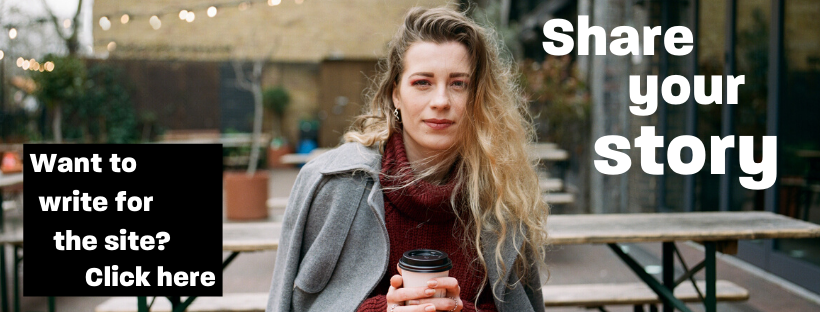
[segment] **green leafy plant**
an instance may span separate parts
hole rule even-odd
[[[43,60],[43,64],[50,62],[54,63],[53,71],[33,72],[32,78],[38,86],[34,94],[40,102],[46,105],[53,113],[52,131],[56,142],[62,142],[62,115],[64,106],[71,109],[78,105],[83,97],[86,90],[85,84],[86,80],[86,68],[83,62],[75,57],[67,56],[59,56],[52,54],[47,54]]]
[[[282,124],[285,112],[291,101],[289,92],[282,86],[275,87],[266,89],[263,93],[263,105],[274,114],[275,118],[272,128],[274,132],[273,135],[273,140],[278,140],[278,144],[284,144],[282,137],[283,137],[283,129]]]
[[[130,98],[130,94],[120,82],[121,74],[121,69],[102,63],[89,66],[85,93],[79,102],[77,114],[74,115],[76,124],[80,125],[84,131],[84,140],[105,143],[131,143],[139,140],[139,134],[137,130],[137,117]]]
[[[519,82],[530,101],[530,106],[539,140],[557,143],[562,146],[583,148],[583,144],[588,141],[590,110],[590,96],[586,84],[578,78],[578,74],[569,57],[549,57],[544,61],[540,63],[529,60],[520,63],[521,73]]]

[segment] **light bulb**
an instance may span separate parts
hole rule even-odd
[[[100,18],[99,23],[100,27],[104,30],[109,30],[111,26],[111,22],[107,16],[104,16]]]
[[[158,30],[161,26],[161,22],[159,18],[155,15],[149,19],[150,26],[151,25],[154,30]]]

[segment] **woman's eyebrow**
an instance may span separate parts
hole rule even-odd
[[[418,72],[411,74],[410,77],[414,76],[433,77],[434,77],[434,74],[430,72]],[[451,73],[449,76],[450,78],[461,77],[468,77],[471,75],[468,73],[459,72],[455,73]]]
[[[432,77],[434,77],[434,74],[429,72],[418,72],[411,74],[410,77],[415,76]]]

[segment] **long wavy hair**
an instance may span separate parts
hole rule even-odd
[[[528,144],[532,142],[534,133],[525,102],[515,81],[515,67],[511,62],[500,57],[501,48],[494,32],[479,25],[461,12],[448,8],[413,8],[406,14],[404,22],[391,40],[387,57],[380,62],[378,75],[368,94],[369,106],[364,114],[358,116],[344,137],[346,141],[355,141],[368,146],[378,145],[383,152],[385,141],[393,134],[401,134],[401,124],[393,115],[394,106],[392,95],[404,70],[403,57],[410,46],[417,42],[447,43],[458,42],[466,47],[472,66],[469,85],[470,93],[458,143],[446,151],[446,160],[417,175],[416,179],[424,178],[442,170],[452,170],[457,190],[461,190],[461,205],[456,205],[456,191],[451,198],[453,209],[461,210],[456,213],[467,234],[464,244],[478,249],[478,261],[485,273],[488,265],[494,265],[500,278],[492,282],[495,288],[503,283],[507,287],[512,287],[543,262],[547,236],[547,220],[549,209],[542,197],[533,161],[528,155]],[[505,263],[501,257],[504,244],[513,244],[519,254],[514,264]],[[502,281],[502,276],[512,268],[518,274],[519,281]],[[482,232],[493,232],[498,241],[482,241]],[[491,248],[496,259],[485,259],[484,254]],[[488,282],[486,273],[483,282]]]

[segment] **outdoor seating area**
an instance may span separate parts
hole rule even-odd
[[[552,252],[571,259],[575,256],[563,255],[563,246],[588,246],[609,260],[607,266],[593,266],[600,260],[592,261],[593,267],[585,266],[589,259],[581,255],[567,263],[550,263],[550,275],[572,276],[571,272],[617,270],[622,270],[621,275],[634,275],[619,282],[611,282],[609,278],[592,277],[551,279],[543,289],[545,307],[556,308],[591,308],[615,311],[620,307],[635,309],[660,306],[662,302],[649,285],[638,276],[652,267],[660,267],[662,255],[657,255],[653,265],[641,264],[637,271],[630,272],[629,263],[647,260],[635,243],[678,241],[715,241],[719,243],[701,250],[701,255],[693,257],[690,246],[683,244],[661,243],[665,247],[673,246],[676,259],[695,259],[702,263],[677,263],[673,269],[681,276],[675,276],[675,298],[688,307],[698,307],[705,296],[711,296],[718,307],[729,307],[733,304],[747,304],[755,299],[755,293],[774,286],[760,286],[766,280],[760,280],[755,284],[742,285],[726,279],[725,264],[718,265],[719,259],[733,253],[737,245],[731,243],[732,239],[744,239],[811,236],[820,234],[820,227],[765,213],[704,213],[706,214],[628,215],[597,216],[593,215],[571,215],[553,216],[551,220]],[[282,200],[270,199],[271,213],[267,221],[252,223],[227,222],[224,228],[223,249],[232,253],[226,260],[236,263],[248,252],[261,252],[267,255],[268,259],[256,261],[273,261],[278,240],[266,233],[277,233],[281,226]],[[257,299],[266,295],[263,289],[256,293],[233,293],[220,300],[207,300],[189,311],[215,311],[238,298],[258,298],[247,302],[257,302],[259,312],[264,310],[263,302]],[[97,306],[96,312],[135,311],[136,299],[113,298]],[[273,173],[282,177],[271,179],[272,183],[292,183],[296,170],[280,170]],[[719,276],[709,290],[708,279],[703,270]],[[813,303],[809,297],[806,307],[820,307],[820,302]],[[720,255],[710,261],[708,249],[713,248],[712,257]],[[601,244],[610,244],[611,253]],[[625,253],[619,255],[614,246]],[[695,281],[698,286],[697,290],[691,285]],[[687,271],[679,272],[685,266]]]
[[[431,291],[404,296],[404,288],[386,296],[390,274],[403,274],[404,286],[424,285],[429,272],[453,277],[429,285],[452,299],[431,301],[437,310],[471,300],[476,310],[581,312],[745,312],[820,311],[820,23],[820,0],[392,0],[320,1],[292,0],[1,0],[0,13],[0,312],[278,312],[282,310],[391,312]],[[368,293],[355,285],[381,281]]]
[[[781,285],[782,280],[757,278],[739,268],[722,262],[738,245],[724,242],[734,239],[753,239],[779,237],[797,237],[817,235],[820,231],[818,226],[766,213],[707,213],[708,215],[689,214],[657,215],[575,215],[553,216],[551,220],[552,251],[548,260],[550,278],[543,289],[545,306],[556,309],[576,307],[618,311],[619,307],[638,309],[660,306],[662,302],[649,284],[629,272],[630,256],[636,261],[643,262],[636,273],[654,275],[665,270],[649,268],[659,267],[663,252],[653,255],[658,249],[641,246],[650,241],[716,241],[721,243],[696,248],[707,254],[704,262],[689,265],[687,271],[680,271],[687,264],[677,263],[673,271],[678,272],[674,297],[687,307],[697,307],[702,297],[712,296],[720,311],[735,304],[756,305],[757,297],[773,291],[787,293],[789,300],[796,300],[809,309],[820,308],[818,297],[803,297],[789,292],[793,285]],[[192,301],[187,311],[264,311],[267,296],[266,289],[273,268],[283,210],[275,208],[284,204],[272,198],[273,207],[269,219],[251,223],[224,221],[223,249],[226,253],[225,264],[225,296],[216,298],[203,297]],[[94,306],[95,312],[116,312],[137,311],[137,298],[99,298]],[[21,252],[22,237],[14,235],[22,231],[18,211],[9,211],[11,218],[5,221],[6,228],[14,231],[3,235],[2,243],[16,253]],[[277,195],[291,187],[298,169],[284,169],[271,172],[271,193]],[[15,292],[8,302],[15,302],[24,311],[45,304],[47,298],[26,298]],[[677,259],[703,259],[703,255],[693,257],[693,247],[686,244],[673,244]],[[24,272],[6,265],[9,282],[18,290],[20,277]],[[75,311],[68,298],[55,298],[55,311]],[[164,298],[156,298],[156,303],[150,311],[170,311],[171,304]],[[707,276],[711,266],[720,278],[715,280],[710,291],[703,272],[695,272],[705,268]],[[620,276],[617,283],[604,274],[589,276],[591,272],[598,271]],[[718,257],[709,260],[709,249],[718,251]],[[228,285],[258,285],[252,290]],[[14,176],[5,176],[6,181],[21,181]],[[699,223],[708,227],[708,231],[696,228]],[[607,252],[602,244],[609,244],[612,252]],[[593,250],[598,256],[590,257],[588,253]],[[697,291],[692,285],[691,281],[696,281]],[[663,243],[665,249],[671,243]]]

